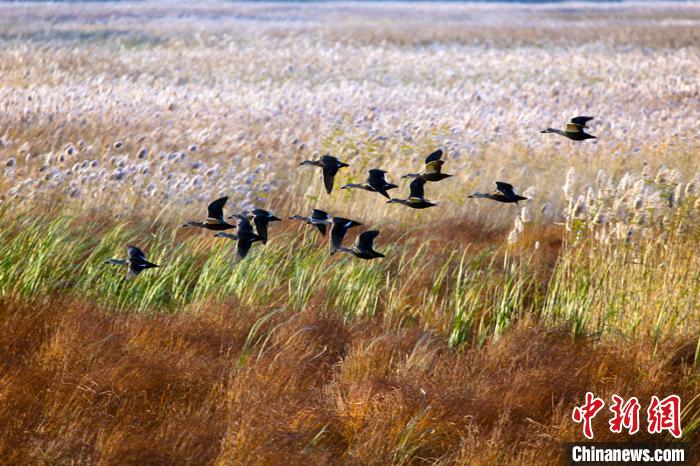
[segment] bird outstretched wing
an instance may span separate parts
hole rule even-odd
[[[229,197],[225,196],[211,202],[208,206],[208,218],[217,220],[224,221],[223,208],[227,201]]]
[[[571,119],[570,122],[576,125],[578,125],[582,127],[586,127],[587,122],[593,120],[594,118],[595,117],[585,116],[578,116]]]
[[[568,133],[578,133],[582,131],[583,127],[584,126],[579,124],[573,123],[567,123],[565,131]]]
[[[237,255],[241,260],[247,255],[251,248],[253,240],[249,238],[243,238],[239,237],[237,244]]]
[[[424,188],[425,180],[421,178],[416,178],[409,184],[410,196],[412,198],[424,198]]]
[[[253,228],[249,220],[243,215],[238,215],[237,214],[236,219],[237,228],[239,232],[253,232]]]
[[[144,253],[141,249],[137,247],[132,245],[128,245],[127,247],[129,262],[139,262],[146,261],[146,257]]]
[[[332,164],[334,165],[324,164],[322,169],[323,173],[323,178],[325,189],[329,195],[332,191],[334,182],[334,178],[337,173],[339,169],[339,165]]]
[[[424,171],[424,173],[428,174],[431,173],[441,173],[441,168],[444,163],[445,163],[443,160],[435,160],[426,164]]]
[[[425,162],[426,165],[432,162],[440,160],[443,154],[443,153],[442,149],[437,149],[437,150],[433,152],[426,157]]]
[[[369,251],[373,249],[373,245],[374,239],[378,236],[379,232],[378,230],[369,230],[359,235],[357,241],[357,249],[361,251]]]
[[[346,218],[338,217],[333,217],[333,223],[331,229],[331,238],[330,236],[331,249],[330,250],[332,254],[341,247],[343,239],[347,233],[349,227],[352,223],[352,221]]]
[[[514,188],[511,184],[504,182],[497,181],[495,182],[497,191],[501,192],[501,193],[507,197],[515,197]]]

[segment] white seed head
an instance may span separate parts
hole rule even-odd
[[[528,223],[532,221],[532,217],[529,210],[527,206],[524,206],[521,210],[520,216],[520,220],[524,223]]]

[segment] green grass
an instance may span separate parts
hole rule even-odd
[[[628,337],[641,332],[650,337],[655,346],[669,336],[691,334],[700,328],[696,311],[700,305],[700,261],[691,246],[699,237],[696,229],[643,238],[637,244],[602,243],[579,231],[566,241],[549,280],[544,282],[541,267],[534,260],[536,252],[519,252],[514,246],[492,247],[478,251],[468,247],[460,250],[410,238],[379,246],[388,259],[367,262],[339,252],[331,257],[315,231],[301,229],[274,234],[267,245],[256,245],[246,260],[236,260],[233,241],[215,238],[207,232],[194,232],[183,237],[178,227],[129,222],[103,225],[60,214],[43,223],[28,215],[13,216],[2,210],[0,220],[7,226],[0,234],[0,296],[26,298],[66,294],[96,302],[122,312],[183,312],[209,304],[234,299],[244,305],[270,310],[280,308],[299,310],[314,304],[342,314],[345,320],[371,317],[381,313],[390,318],[427,325],[444,333],[453,348],[469,342],[479,344],[498,338],[518,320],[527,315],[551,325],[568,328],[573,335],[620,335]],[[161,269],[149,270],[132,280],[125,279],[125,268],[103,263],[110,257],[125,257],[128,242],[142,246],[151,260],[162,265]]]

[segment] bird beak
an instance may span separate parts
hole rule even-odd
[[[341,162],[340,165],[340,167],[349,167],[350,165],[346,163]]]
[[[270,219],[270,221],[280,221],[283,220],[275,216],[271,216]]]

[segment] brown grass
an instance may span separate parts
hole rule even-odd
[[[685,341],[666,346],[655,358],[633,346],[610,347],[590,340],[574,340],[563,332],[544,330],[526,322],[491,346],[452,351],[433,333],[410,327],[388,327],[377,319],[344,324],[338,315],[313,308],[296,314],[279,310],[251,331],[265,311],[246,309],[233,302],[188,315],[123,316],[60,298],[32,304],[0,303],[0,426],[0,456],[5,464],[241,464],[417,464],[426,460],[447,464],[557,463],[563,442],[580,439],[579,427],[569,420],[571,407],[589,390],[604,398],[613,393],[639,397],[644,407],[650,396],[677,393],[688,402],[700,389],[698,379],[684,353]],[[602,415],[595,420],[596,440],[628,440],[608,432]],[[639,433],[635,441],[652,440],[650,435]],[[699,440],[697,432],[687,439],[689,445]]]

